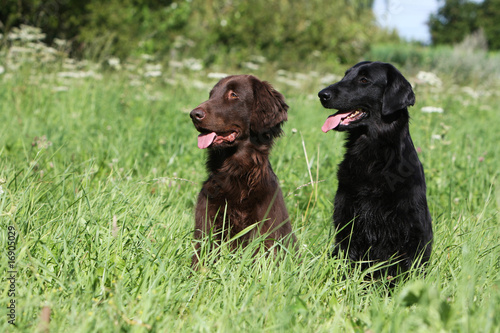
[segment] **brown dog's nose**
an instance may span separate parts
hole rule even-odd
[[[193,121],[200,121],[205,118],[206,114],[202,109],[198,108],[196,108],[190,112],[190,117],[191,117]]]

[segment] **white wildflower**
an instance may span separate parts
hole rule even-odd
[[[431,134],[431,139],[434,140],[442,140],[442,136],[438,134],[433,134],[432,136]]]
[[[264,56],[258,55],[252,55],[250,58],[251,61],[253,62],[262,64],[266,62],[267,60]]]
[[[416,78],[418,82],[418,83],[427,84],[434,86],[440,87],[442,84],[442,80],[435,74],[431,72],[420,71],[417,75]]]
[[[16,46],[11,46],[9,49],[10,54],[16,55],[19,54],[30,54],[35,53],[35,50],[32,48]]]
[[[444,109],[440,107],[428,106],[426,106],[421,108],[421,111],[425,113],[443,113],[444,111]]]
[[[42,33],[40,28],[33,27],[25,25],[21,25],[20,28],[15,27],[12,30],[9,34],[8,37],[9,40],[33,41],[38,41],[42,40],[47,36],[43,33]]]
[[[320,79],[321,84],[326,85],[330,85],[340,80],[341,80],[342,77],[334,74],[329,74]]]
[[[4,73],[5,72],[5,68],[4,67],[0,65],[0,75]]]
[[[97,75],[92,71],[77,71],[75,72],[59,72],[57,75],[58,77],[63,78],[81,78],[94,77]]]
[[[162,70],[162,65],[160,64],[146,64],[145,67],[144,67],[147,72],[160,71]]]
[[[227,26],[227,20],[223,19],[222,21],[221,19],[220,25],[223,27]]]
[[[132,79],[129,83],[130,86],[142,86],[143,84],[143,82],[137,79]]]
[[[478,99],[480,97],[480,93],[472,88],[467,86],[466,87],[462,87],[462,91],[470,96],[475,99]]]
[[[203,66],[201,60],[192,58],[189,58],[183,61],[183,66],[193,71],[199,71],[203,69]]]
[[[251,62],[244,62],[243,65],[243,67],[245,67],[251,70],[257,70],[261,67],[259,65]]]
[[[109,66],[114,69],[116,70],[120,70],[121,68],[120,59],[115,57],[112,57],[107,60]]]
[[[311,79],[311,78],[308,74],[302,73],[295,73],[294,77],[300,81],[306,81]]]
[[[207,77],[213,79],[222,79],[228,76],[228,74],[224,73],[210,72],[212,73],[208,73]]]
[[[202,89],[207,89],[207,85],[203,82],[198,80],[192,80],[191,83],[193,87],[201,90]]]
[[[66,47],[68,43],[66,40],[57,38],[53,38],[55,39],[53,40],[56,45],[60,47]]]
[[[141,54],[140,57],[141,59],[146,61],[150,61],[154,60],[154,57],[148,54]]]
[[[277,70],[276,74],[279,76],[288,76],[289,74],[289,72],[285,70],[281,69],[280,69],[278,70]]]
[[[148,77],[159,77],[163,74],[162,73],[161,71],[149,71],[143,74],[145,75],[143,76]]]
[[[58,86],[53,88],[52,87],[52,92],[65,92],[69,90],[69,88],[65,86]]]
[[[283,83],[289,86],[297,88],[301,88],[301,82],[287,78],[283,77],[278,77],[276,80],[279,82]]]
[[[184,67],[184,64],[182,62],[176,61],[169,61],[169,67],[176,68],[180,68]]]

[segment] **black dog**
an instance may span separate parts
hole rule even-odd
[[[426,198],[426,186],[423,168],[419,160],[409,132],[409,115],[407,107],[414,104],[415,96],[410,84],[396,68],[390,64],[378,62],[361,62],[348,70],[342,80],[320,91],[318,95],[324,108],[339,110],[328,118],[322,128],[325,133],[331,130],[346,131],[348,135],[345,146],[347,150],[338,170],[338,188],[335,199],[333,220],[337,230],[334,256],[341,250],[347,253],[349,258],[354,261],[364,261],[362,268],[383,261],[390,262],[386,272],[391,277],[428,261],[431,253],[433,235],[430,215]],[[378,276],[385,271],[378,271]]]

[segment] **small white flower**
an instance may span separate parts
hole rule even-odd
[[[5,72],[5,68],[4,67],[0,65],[0,75],[4,73]]]
[[[258,55],[253,55],[250,57],[251,61],[252,61],[256,63],[260,63],[261,64],[266,62],[267,60],[264,56]]]
[[[0,196],[5,193],[2,186],[0,184]]]
[[[220,24],[223,28],[224,27],[227,25],[227,20],[223,19],[224,20],[221,20]]]
[[[329,74],[320,79],[321,84],[323,85],[332,84],[342,79],[342,77],[338,75],[333,74]]]
[[[417,75],[416,77],[419,82],[424,84],[428,84],[434,86],[441,87],[442,83],[441,79],[435,74],[431,72],[420,71]]]
[[[193,71],[199,71],[203,69],[203,66],[201,60],[192,58],[189,58],[183,61],[183,66]]]
[[[154,57],[148,54],[142,54],[140,55],[141,59],[142,59],[146,61],[150,61],[154,60]]]
[[[160,71],[162,70],[162,65],[160,64],[146,64],[145,67],[145,69],[147,72]]]
[[[421,108],[421,111],[425,113],[443,113],[444,111],[444,109],[440,107],[428,106],[426,106]]]
[[[54,92],[65,92],[69,90],[69,88],[65,86],[56,86],[58,87],[53,87],[52,90]]]
[[[99,75],[97,75],[92,71],[79,71],[75,72],[60,72],[56,75],[59,77],[62,78],[75,78],[75,79],[91,77],[99,78]]]
[[[107,61],[109,66],[117,70],[121,69],[120,59],[115,57],[111,58],[110,57]]]
[[[160,71],[149,71],[144,74],[145,77],[160,77],[162,74],[162,72]]]
[[[208,73],[207,77],[213,79],[222,79],[228,76],[228,74],[224,73],[210,72],[212,73]]]
[[[259,65],[252,62],[245,62],[244,61],[243,66],[251,70],[255,70],[254,71],[259,69],[260,67]]]

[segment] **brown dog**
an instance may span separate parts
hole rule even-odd
[[[287,119],[287,106],[282,95],[269,84],[249,75],[237,75],[227,77],[219,81],[210,92],[210,98],[191,111],[190,115],[197,130],[201,133],[198,137],[198,147],[202,149],[208,148],[207,168],[209,175],[199,194],[196,209],[194,238],[198,241],[196,245],[197,252],[193,255],[192,266],[196,268],[199,260],[200,250],[200,240],[211,233],[215,248],[223,240],[231,239],[246,228],[258,223],[256,227],[233,242],[231,247],[244,246],[255,236],[266,235],[265,244],[267,248],[271,247],[275,240],[284,240],[286,244],[289,238],[295,240],[278,180],[271,167],[268,158],[274,139],[282,133],[281,126]]]

